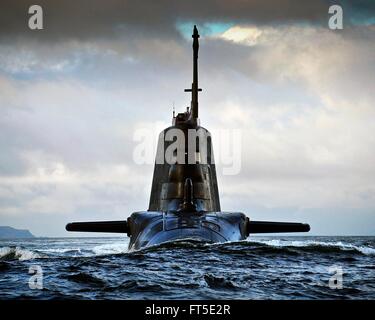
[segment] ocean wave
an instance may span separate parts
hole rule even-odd
[[[73,258],[102,256],[121,255],[129,255],[132,257],[137,254],[145,254],[161,250],[178,250],[191,249],[197,251],[208,251],[231,255],[232,254],[283,254],[296,255],[304,253],[338,253],[347,253],[355,255],[359,255],[371,256],[375,255],[375,248],[372,246],[367,246],[362,243],[349,243],[341,241],[324,241],[304,239],[305,240],[279,239],[253,239],[234,242],[216,243],[206,243],[192,239],[187,239],[167,242],[139,250],[129,252],[127,243],[123,242],[117,242],[98,245],[91,247],[68,246],[59,248],[41,248],[37,250],[26,249],[18,246],[14,246],[0,247],[0,260],[18,260],[22,261],[40,258]]]
[[[361,245],[355,245],[347,243],[344,243],[340,241],[336,242],[327,242],[311,240],[288,240],[273,239],[269,240],[257,240],[245,241],[251,244],[252,243],[260,244],[272,247],[281,248],[295,248],[303,250],[315,251],[320,252],[334,252],[332,251],[341,252],[347,252],[351,251],[366,255],[375,255],[375,248],[373,248]]]
[[[0,260],[18,260],[22,261],[35,259],[43,257],[39,254],[30,250],[19,248],[21,247],[1,247],[0,250]]]
[[[1,258],[0,260],[0,272],[8,271],[10,269],[10,265],[5,261],[1,261]]]
[[[128,244],[123,242],[119,242],[121,243],[111,243],[97,246],[92,249],[93,253],[96,255],[103,255],[120,254],[127,253],[128,251]]]
[[[116,290],[124,291],[137,292],[135,291],[148,292],[154,292],[159,293],[165,289],[165,287],[159,284],[157,284],[151,281],[145,280],[126,280],[118,285],[110,286],[105,287],[104,290],[107,291],[118,291]]]
[[[109,255],[122,254],[128,252],[128,248],[127,244],[119,243],[110,243],[91,247],[74,247],[52,248],[44,248],[38,249],[38,253],[43,253],[50,254],[51,257],[69,257],[73,258],[86,257],[91,257]]]
[[[158,244],[152,245],[149,246],[144,248],[138,249],[137,250],[131,249],[132,250],[128,253],[150,252],[155,251],[162,249],[176,249],[191,248],[198,249],[200,248],[205,249],[207,245],[212,245],[214,245],[210,243],[208,244],[207,243],[200,240],[198,240],[194,238],[185,238],[187,239],[182,239],[170,241],[166,241]],[[224,243],[217,243],[219,245]],[[230,243],[232,242],[227,242]]]
[[[374,288],[373,284],[375,237],[277,237],[255,236],[243,241],[220,243],[208,243],[185,240],[167,243],[135,252],[127,252],[127,241],[105,238],[73,239],[47,239],[43,241],[5,241],[0,247],[0,299],[66,299],[254,299],[374,299]],[[48,274],[44,290],[30,290],[24,280],[27,276],[27,266],[38,262]],[[334,265],[343,268],[343,290],[333,290],[328,287],[332,274],[329,267]],[[40,259],[24,261],[20,260],[40,258]]]
[[[279,253],[298,254],[299,252],[326,253],[355,253],[370,256],[375,255],[375,248],[362,245],[356,245],[339,241],[335,242],[328,242],[312,240],[283,240],[279,239],[263,240],[257,240],[253,239],[234,242],[216,243],[206,243],[198,241],[194,239],[186,239],[167,242],[157,245],[139,250],[137,251],[144,252],[155,251],[163,249],[191,249],[200,250],[211,249],[220,251],[228,254],[235,253],[256,253],[260,252],[271,253]]]
[[[81,248],[49,248],[47,249],[39,249],[39,251],[51,253],[73,253],[75,252],[80,254],[81,252]]]
[[[98,277],[88,273],[84,272],[78,272],[80,273],[76,273],[66,276],[66,279],[78,283],[88,284],[101,286],[105,285],[105,281],[102,279]]]
[[[204,275],[204,279],[207,284],[210,288],[221,289],[236,289],[237,287],[232,281],[223,277],[216,276],[212,274],[209,273]]]

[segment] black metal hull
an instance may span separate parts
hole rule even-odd
[[[132,226],[130,232],[131,236],[129,246],[129,250],[137,250],[167,242],[189,239],[210,243],[220,243],[230,241],[237,241],[246,239],[246,217],[243,213],[225,212],[176,212],[171,211],[167,212],[137,212],[132,214],[128,221],[128,225]]]

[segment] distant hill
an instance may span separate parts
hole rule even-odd
[[[34,235],[30,233],[30,231],[29,230],[25,230],[17,229],[7,226],[0,226],[0,239],[11,238],[34,238]]]

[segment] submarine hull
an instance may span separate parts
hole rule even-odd
[[[130,228],[131,237],[129,245],[129,250],[137,250],[167,242],[183,240],[192,240],[210,243],[220,243],[230,241],[237,241],[246,239],[246,217],[243,213],[235,212],[178,212],[174,211],[160,212],[155,212],[146,211],[142,212],[134,212],[127,221]]]
[[[196,211],[183,211],[145,211],[133,213],[127,220],[115,221],[75,222],[67,224],[66,231],[87,232],[127,233],[130,238],[129,247],[129,251],[142,249],[172,241],[189,240],[199,241],[209,243],[219,243],[244,240],[251,234],[288,232],[307,232],[311,229],[308,224],[292,222],[252,221],[242,213],[238,212],[218,212]]]

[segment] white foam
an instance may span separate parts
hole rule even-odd
[[[126,253],[128,252],[128,244],[123,242],[119,243],[113,243],[96,246],[91,250],[97,255],[117,254]]]
[[[61,253],[72,252],[76,252],[81,253],[81,248],[52,248],[48,249],[40,249],[39,251],[45,252],[56,253]]]
[[[259,243],[275,247],[304,247],[313,246],[334,247],[338,247],[343,250],[355,250],[362,253],[366,255],[375,255],[375,248],[364,246],[357,246],[352,244],[344,243],[340,241],[336,242],[328,242],[309,240],[282,240],[278,239],[266,240],[259,240],[251,239],[251,242]]]
[[[9,255],[13,255],[15,259],[17,259],[21,261],[34,259],[37,258],[41,258],[41,256],[35,252],[25,249],[23,249],[19,247],[3,247],[1,248],[0,249],[0,258],[5,257]]]

